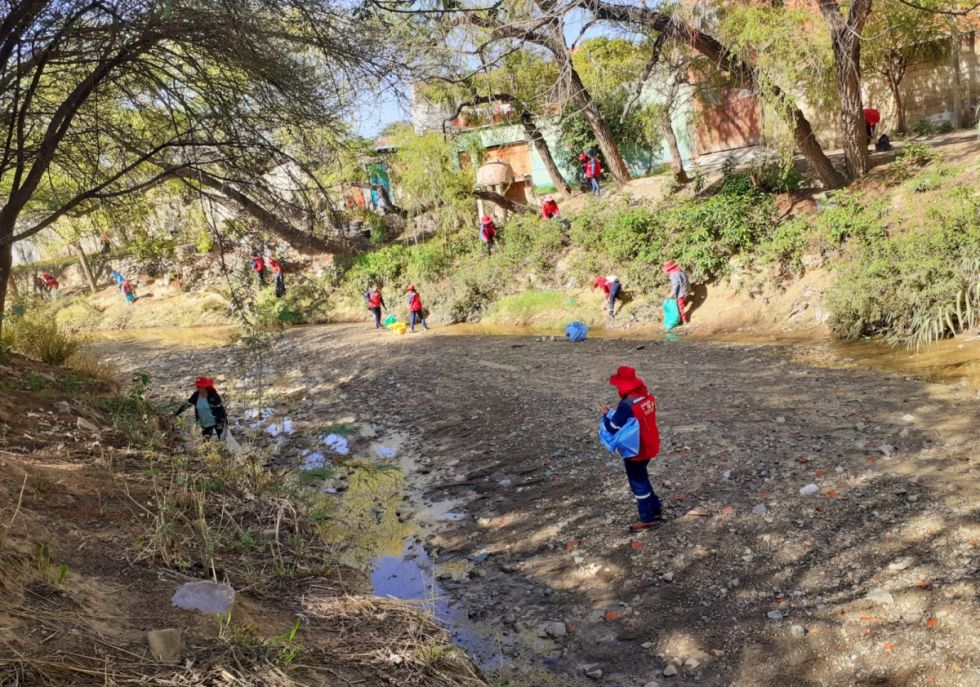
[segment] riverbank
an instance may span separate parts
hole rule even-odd
[[[350,495],[362,469],[321,443],[331,433],[347,438],[356,463],[393,464],[406,481],[398,509],[372,499],[353,511],[391,535],[384,546],[365,545],[365,570],[405,553],[438,582],[453,610],[453,629],[491,650],[502,676],[522,685],[759,685],[964,685],[980,678],[971,619],[977,614],[975,496],[979,466],[972,429],[979,424],[974,391],[861,370],[818,367],[793,358],[790,349],[686,340],[592,340],[576,345],[534,337],[399,336],[351,327],[293,329],[265,351],[180,349],[143,342],[99,349],[127,368],[148,370],[159,394],[177,394],[200,371],[217,375],[232,413],[243,420],[252,409],[272,408],[255,433],[273,439],[278,462],[301,465],[313,452],[330,461],[333,474],[323,476],[322,487]],[[669,507],[663,527],[636,538],[624,534],[633,507],[620,469],[595,443],[595,404],[611,396],[604,378],[620,364],[635,364],[656,392],[665,449],[653,467],[654,482]],[[374,451],[378,442],[398,454],[389,461]],[[416,522],[425,521],[408,535],[397,525]],[[799,491],[812,483],[818,490],[809,497]]]

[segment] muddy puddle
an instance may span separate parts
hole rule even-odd
[[[439,579],[466,580],[472,567],[467,560],[437,561],[426,547],[426,538],[444,523],[460,521],[468,517],[455,501],[427,502],[410,478],[416,467],[413,455],[406,447],[409,437],[401,431],[388,431],[379,426],[342,421],[304,432],[304,423],[267,407],[249,408],[237,430],[253,441],[275,447],[285,465],[297,469],[300,481],[315,490],[325,517],[320,527],[321,537],[335,549],[340,563],[369,572],[373,595],[412,602],[436,618],[450,634],[454,643],[468,653],[485,671],[501,670],[505,660],[493,643],[490,631],[468,620],[467,613],[454,605]]]

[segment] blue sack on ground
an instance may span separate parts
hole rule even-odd
[[[612,433],[606,430],[604,422],[600,419],[599,426],[599,435],[600,441],[607,450],[617,453],[623,459],[631,458],[638,455],[640,443],[640,426],[636,418],[632,417],[618,432]],[[615,412],[614,408],[606,414],[607,418],[611,419]]]
[[[578,342],[586,340],[588,333],[588,328],[586,324],[577,321],[568,324],[566,328],[566,336],[570,342]]]
[[[681,323],[681,316],[676,299],[670,298],[663,301],[664,319],[664,328],[668,331],[680,325]]]

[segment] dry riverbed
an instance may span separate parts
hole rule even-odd
[[[244,450],[264,450],[277,465],[299,466],[337,499],[339,556],[371,570],[376,593],[421,598],[500,684],[630,686],[897,685],[980,686],[977,584],[980,561],[978,410],[976,391],[966,386],[936,385],[872,371],[808,365],[790,348],[688,341],[592,340],[577,344],[526,337],[379,334],[360,326],[295,329],[263,351],[240,346],[186,347],[146,339],[97,344],[92,349],[124,369],[148,371],[158,397],[186,397],[197,374],[216,376]],[[654,485],[667,507],[663,526],[639,535],[626,534],[635,509],[620,465],[600,448],[596,439],[597,403],[613,401],[607,377],[620,364],[634,365],[656,394],[664,448],[652,467]]]

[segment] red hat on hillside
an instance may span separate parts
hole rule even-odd
[[[664,272],[667,273],[677,270],[679,270],[679,266],[673,260],[669,260],[664,263],[663,268]]]
[[[621,366],[614,375],[611,376],[609,380],[610,384],[616,387],[621,397],[633,392],[646,393],[646,388],[643,380],[637,377],[635,369],[628,366]]]
[[[493,219],[490,215],[484,215],[481,220],[482,224],[487,224],[492,223]]]
[[[195,383],[195,387],[199,389],[205,389],[210,388],[214,386],[214,380],[205,376],[201,376],[196,379]]]
[[[406,292],[412,292],[416,291],[416,287],[415,286],[410,284],[406,289]]]
[[[588,159],[588,155],[583,152],[578,155],[578,159],[581,161]]]

